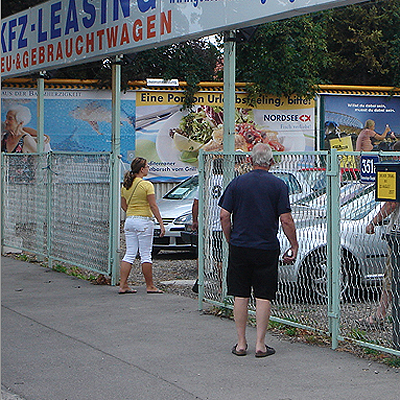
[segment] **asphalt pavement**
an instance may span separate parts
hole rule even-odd
[[[236,337],[233,321],[198,312],[196,300],[172,294],[146,294],[145,287],[137,287],[138,294],[118,295],[116,287],[93,285],[88,282],[30,263],[23,262],[7,257],[2,257],[2,310],[2,398],[8,400],[187,400],[195,399],[228,400],[264,399],[273,400],[376,399],[399,400],[400,374],[398,370],[329,348],[289,342],[267,333],[267,344],[276,349],[276,355],[259,359],[254,357],[255,329],[248,327],[249,355],[238,357],[230,353]]]

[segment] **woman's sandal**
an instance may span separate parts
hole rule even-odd
[[[381,318],[377,318],[376,316],[371,316],[373,317],[369,317],[362,319],[358,320],[357,323],[361,326],[367,328],[371,328],[383,326],[384,322],[385,321]]]

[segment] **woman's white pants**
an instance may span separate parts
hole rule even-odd
[[[152,218],[135,216],[130,216],[126,218],[124,227],[126,242],[126,252],[123,261],[133,264],[138,251],[139,251],[141,263],[152,263],[152,249],[154,229],[154,223]]]

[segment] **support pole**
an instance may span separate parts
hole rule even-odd
[[[234,31],[228,31],[224,33],[224,106],[223,149],[225,153],[231,153],[235,151],[235,75],[236,35]]]
[[[5,206],[4,202],[5,196],[5,186],[4,182],[5,176],[5,161],[4,156],[2,151],[0,154],[1,167],[0,174],[1,181],[0,182],[0,204],[1,208],[0,217],[0,233],[1,251],[1,255],[5,254],[4,253],[4,231],[5,233],[4,225],[5,220],[4,222],[5,213],[4,215]]]
[[[224,153],[223,174],[223,187],[225,188],[234,177],[234,168],[235,162],[234,158],[235,146],[235,87],[236,43],[236,35],[235,31],[226,31],[224,34],[224,114],[223,137],[223,149]],[[225,302],[227,290],[226,285],[226,276],[228,264],[228,246],[225,240],[223,240],[223,256],[222,275],[223,287],[221,300]]]
[[[120,57],[117,55],[115,61],[112,66],[112,125],[111,156],[111,175],[110,228],[110,253],[111,285],[117,285],[119,280],[119,256],[120,252],[119,248],[120,242],[120,120],[121,98],[121,72]]]
[[[44,81],[43,72],[40,72],[40,76],[37,80],[37,153],[44,153],[44,85]]]
[[[44,79],[45,71],[41,71],[37,80],[37,152],[40,156],[34,156],[37,162],[36,171],[36,176],[37,182],[43,182],[47,177],[47,169],[45,169],[45,160],[43,155],[44,151]],[[40,227],[37,231],[37,245],[36,247],[39,252],[38,259],[40,261],[44,261],[43,256],[45,256],[49,259],[50,254],[49,241],[49,237],[45,244],[43,237],[43,231]],[[40,199],[40,196],[36,197],[36,226],[39,227],[44,226],[45,218],[47,222],[50,210],[48,207],[47,189],[46,192],[46,201],[47,205],[46,210],[46,217],[42,216],[40,210],[44,199]],[[47,225],[47,229],[49,229],[49,225]]]
[[[328,212],[327,219],[327,237],[331,239],[327,244],[327,282],[328,304],[328,311],[329,325],[332,342],[332,349],[338,348],[338,340],[340,329],[340,295],[341,287],[340,280],[341,258],[340,229],[340,172],[338,156],[336,149],[331,149],[328,159],[327,178],[327,208]]]

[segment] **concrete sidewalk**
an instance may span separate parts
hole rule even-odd
[[[289,343],[267,334],[267,344],[276,348],[276,355],[262,359],[254,358],[255,328],[248,328],[250,354],[244,357],[236,357],[229,352],[235,341],[235,327],[232,321],[198,313],[196,300],[170,294],[147,295],[144,287],[138,287],[138,294],[117,296],[117,287],[97,286],[36,265],[2,256],[2,388],[7,388],[3,396],[13,393],[27,400],[161,400],[188,400],[195,399],[228,400],[265,399],[271,400],[334,399],[375,399],[395,400],[399,399],[400,375],[397,370],[344,353],[298,343]]]

